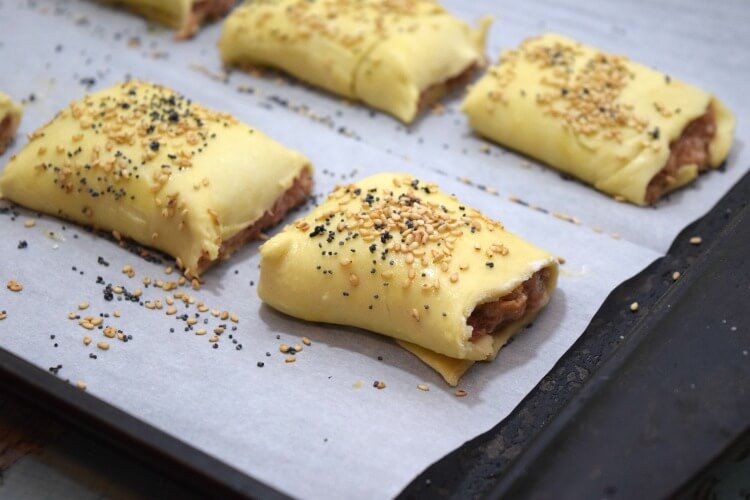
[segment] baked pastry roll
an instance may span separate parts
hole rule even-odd
[[[22,107],[13,101],[5,94],[0,91],[0,154],[3,154],[8,144],[12,141],[21,119],[22,113]]]
[[[337,94],[362,102],[391,114],[407,123],[414,120],[419,110],[433,103],[449,90],[467,81],[474,69],[484,63],[485,35],[491,21],[485,18],[477,30],[473,30],[464,22],[452,16],[436,2],[429,0],[324,0],[313,2],[306,0],[256,0],[240,6],[225,21],[219,46],[223,63],[236,66],[269,66],[279,68],[303,80]]]
[[[367,178],[355,184],[340,186],[318,207],[261,246],[259,294],[263,301],[282,312],[305,320],[355,326],[393,337],[443,375],[453,385],[474,361],[492,359],[508,338],[523,328],[547,303],[556,284],[557,262],[553,256],[506,231],[501,224],[439,191],[437,186],[403,174],[384,173]]]
[[[179,40],[190,38],[197,32],[203,23],[223,17],[235,4],[237,0],[98,0],[103,3],[121,6],[154,21],[177,30],[174,38]]]
[[[639,205],[654,204],[663,194],[691,182],[699,173],[718,166],[725,160],[730,150],[735,122],[731,113],[715,96],[620,56],[608,54],[556,34],[546,34],[524,41],[518,49],[503,52],[498,65],[491,67],[469,92],[462,106],[471,126],[481,135],[540,160],[553,167],[577,177],[604,192]]]
[[[288,149],[228,114],[209,110],[163,86],[132,80],[101,91],[72,104],[33,134],[24,149],[10,160],[0,178],[2,196],[21,205],[97,228],[112,231],[172,255],[188,275],[198,275],[217,260],[227,257],[245,242],[258,236],[262,229],[278,222],[290,208],[303,202],[312,185],[310,162],[303,155]]]

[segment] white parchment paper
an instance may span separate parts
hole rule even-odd
[[[717,92],[740,116],[738,143],[725,173],[712,174],[655,209],[639,209],[614,202],[591,190],[492,145],[489,156],[480,150],[482,142],[471,136],[453,98],[446,101],[446,113],[424,118],[408,130],[387,117],[274,76],[257,77],[236,73],[221,81],[216,47],[220,26],[211,26],[191,42],[175,45],[168,31],[151,29],[140,19],[87,2],[41,0],[33,3],[0,1],[0,89],[27,103],[19,138],[6,156],[24,145],[23,135],[40,126],[71,100],[130,76],[164,83],[209,106],[228,111],[310,157],[316,167],[316,194],[326,194],[335,184],[385,170],[405,171],[434,181],[538,245],[566,258],[557,292],[545,312],[491,364],[477,364],[461,382],[469,396],[457,399],[437,374],[386,339],[360,330],[300,322],[262,305],[256,295],[258,243],[248,245],[228,262],[208,273],[202,290],[190,293],[210,307],[236,312],[240,322],[222,321],[204,312],[208,330],[222,323],[229,326],[214,349],[206,337],[184,332],[184,322],[126,301],[104,301],[101,282],[144,290],[144,300],[165,300],[165,291],[141,285],[144,276],[168,280],[163,265],[149,263],[107,240],[68,223],[21,210],[0,215],[0,308],[9,314],[0,324],[0,346],[44,368],[62,366],[57,376],[87,383],[87,391],[286,493],[305,498],[385,498],[395,495],[428,465],[506,417],[580,335],[610,290],[660,256],[680,229],[709,208],[743,173],[748,162],[742,140],[747,107],[730,73],[748,64],[742,51],[718,58],[711,48],[742,34],[735,16],[727,16],[727,28],[708,40],[698,1],[653,32],[654,24],[631,8],[610,2],[574,6],[541,2],[534,7],[516,3],[452,2],[452,9],[467,19],[495,12],[497,21],[490,40],[490,53],[550,27],[656,65]],[[128,343],[103,338],[99,330],[85,331],[66,314],[111,314],[117,309],[122,316],[104,321],[133,336]],[[581,219],[579,226],[507,200],[510,195]],[[278,350],[279,343],[297,344],[304,335],[313,341],[288,365]],[[23,283],[24,291],[14,294],[3,286],[11,278]],[[456,180],[462,177],[497,190],[497,194]],[[132,280],[120,272],[127,263],[137,271]],[[92,344],[106,339],[112,348],[103,352]],[[387,383],[383,391],[371,387],[375,379]],[[81,343],[84,333],[94,337],[91,346]],[[91,303],[86,311],[76,310],[82,300]],[[28,218],[38,219],[34,228],[23,225]],[[416,390],[419,383],[429,384],[430,392]],[[657,13],[666,7],[648,4]]]

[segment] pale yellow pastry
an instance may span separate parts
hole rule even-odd
[[[226,257],[247,240],[257,237],[262,229],[278,222],[290,208],[302,202],[311,188],[311,168],[307,158],[282,146],[257,130],[239,122],[229,114],[208,110],[165,87],[138,81],[130,81],[90,95],[64,109],[50,122],[34,132],[25,148],[8,162],[0,178],[1,196],[24,206],[127,237],[172,255],[188,274],[197,275],[217,260]]]
[[[437,185],[403,174],[383,173],[338,188],[314,210],[262,245],[258,294],[264,302],[285,313],[305,320],[355,326],[393,337],[443,375],[453,385],[474,361],[492,359],[509,337],[524,328],[548,301],[556,283],[557,263],[553,256],[506,231],[501,224],[439,191]]]
[[[149,19],[177,30],[175,34],[175,39],[184,39],[192,37],[199,29],[202,23],[223,17],[235,4],[237,0],[99,0],[100,2],[122,6]]]
[[[5,94],[0,91],[0,154],[3,154],[7,146],[13,138],[20,122],[22,115],[22,108]]]
[[[496,66],[490,68],[470,91],[463,104],[471,127],[487,138],[541,160],[553,167],[570,174],[617,198],[641,205],[654,203],[665,193],[689,183],[701,172],[718,166],[726,159],[731,146],[735,121],[729,110],[713,95],[620,56],[605,53],[556,34],[546,34],[524,41],[518,49],[505,51]]]
[[[305,81],[350,99],[360,101],[391,114],[407,123],[414,120],[419,110],[433,103],[448,90],[467,80],[474,69],[484,63],[485,35],[490,23],[489,19],[483,20],[480,27],[474,30],[432,0],[257,0],[248,2],[236,9],[225,22],[219,46],[224,64],[238,66],[269,66],[279,68]]]

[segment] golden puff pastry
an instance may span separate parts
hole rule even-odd
[[[239,7],[227,18],[219,44],[222,60],[229,66],[269,66],[279,68],[305,81],[350,99],[360,101],[390,114],[407,123],[414,120],[420,110],[433,103],[449,90],[467,81],[475,68],[484,64],[485,35],[490,23],[489,19],[482,20],[480,28],[473,30],[464,22],[452,16],[436,2],[427,0],[256,0]]]
[[[239,122],[229,114],[211,111],[164,87],[140,81],[130,81],[90,95],[61,111],[53,120],[32,134],[29,142],[19,154],[11,158],[0,178],[2,196],[24,206],[118,234],[172,255],[188,275],[198,275],[217,260],[227,257],[243,243],[258,236],[262,229],[278,222],[290,208],[301,203],[312,187],[311,167],[307,158],[282,146],[257,130]]]
[[[556,283],[557,263],[554,257],[505,230],[501,224],[439,191],[437,186],[404,174],[383,173],[353,184],[340,186],[310,214],[298,220],[261,246],[259,295],[264,302],[285,313],[305,320],[355,326],[393,337],[443,375],[453,385],[474,361],[492,359],[509,337],[525,326],[548,301]]]
[[[0,91],[0,154],[3,154],[8,144],[12,141],[21,119],[22,113],[22,108],[12,100],[5,94]]]
[[[99,0],[103,3],[118,5],[126,8],[149,19],[177,30],[174,37],[179,40],[192,37],[198,30],[203,22],[221,18],[235,5],[236,0]]]
[[[483,136],[543,161],[553,167],[573,175],[614,197],[640,205],[653,204],[665,193],[689,183],[701,172],[718,166],[726,159],[731,146],[735,121],[731,113],[717,98],[702,90],[619,56],[608,54],[556,34],[547,34],[524,41],[518,49],[504,52],[497,66],[491,67],[469,92],[462,106],[471,126]]]

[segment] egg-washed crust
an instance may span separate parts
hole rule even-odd
[[[324,0],[317,2],[302,0],[258,0],[243,5],[231,14],[224,26],[219,46],[224,64],[247,70],[265,66],[277,68],[318,87],[389,113],[407,123],[413,121],[419,113],[450,91],[467,83],[474,71],[486,63],[484,52],[485,39],[491,20],[484,18],[476,30],[472,30],[463,22],[452,16],[434,0]]]
[[[553,256],[506,231],[502,225],[439,190],[437,185],[403,174],[384,173],[369,177],[353,184],[339,186],[311,213],[301,218],[261,246],[259,296],[270,306],[301,319],[360,327],[403,341],[412,343],[448,357],[474,361],[490,359],[495,355],[495,333],[504,336],[507,324],[524,324],[545,305],[556,284],[557,262]],[[491,310],[496,301],[501,301],[503,315]],[[516,301],[512,306],[502,301]]]
[[[0,177],[0,188],[4,197],[22,205],[120,235],[172,255],[187,275],[197,276],[214,262],[229,255],[250,238],[257,237],[262,229],[279,221],[290,208],[302,202],[310,190],[312,168],[308,159],[270,139],[259,131],[236,120],[232,115],[208,109],[165,87],[141,81],[129,81],[89,95],[65,108],[51,121],[30,135],[29,143],[11,159]]]
[[[217,259],[212,260],[204,254],[199,261],[198,269],[201,273],[218,261],[225,260],[245,244],[259,238],[264,230],[272,227],[281,222],[288,212],[302,204],[312,190],[313,185],[312,170],[307,166],[295,179],[291,187],[276,201],[271,209],[265,211],[262,217],[252,224],[232,237],[222,242]]]
[[[6,148],[13,139],[20,123],[20,116],[10,111],[0,122],[0,156],[4,153]]]
[[[609,54],[556,34],[549,33],[525,40],[520,47],[503,53],[498,65],[492,67],[472,88],[462,106],[473,128],[482,135],[573,175],[618,199],[640,205],[652,204],[662,195],[692,181],[699,173],[720,166],[730,151],[735,122],[734,117],[715,96],[618,55]]]

